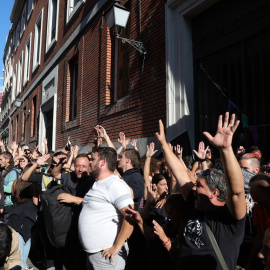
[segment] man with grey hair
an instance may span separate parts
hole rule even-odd
[[[179,250],[177,265],[177,269],[236,269],[236,264],[240,246],[243,241],[246,211],[244,186],[244,182],[240,167],[232,149],[232,141],[233,135],[239,125],[239,121],[235,121],[235,117],[234,113],[229,120],[229,113],[227,112],[223,120],[222,116],[219,117],[216,134],[213,138],[207,131],[203,133],[213,146],[218,148],[221,158],[223,167],[224,175],[219,170],[205,170],[199,173],[195,186],[191,180],[187,170],[182,163],[174,154],[169,147],[166,141],[163,124],[161,120],[159,121],[160,131],[156,136],[160,143],[166,160],[172,171],[181,189],[181,193],[185,200],[189,215]],[[165,242],[170,245],[170,238]],[[214,242],[218,243],[214,249]]]

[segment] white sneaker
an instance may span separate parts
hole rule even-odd
[[[27,266],[26,265],[25,270],[33,270],[33,267]]]

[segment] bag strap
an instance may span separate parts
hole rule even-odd
[[[210,239],[212,245],[216,254],[221,265],[223,270],[229,270],[222,254],[219,247],[217,242],[216,241],[215,236],[214,236],[212,231],[205,221],[206,229],[208,235]]]

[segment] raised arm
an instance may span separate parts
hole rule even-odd
[[[190,179],[187,171],[184,165],[183,164],[176,156],[172,151],[166,141],[163,123],[161,122],[163,121],[159,120],[159,133],[155,133],[158,140],[161,145],[166,161],[175,177],[179,186],[182,190],[182,194],[185,199],[186,199],[189,192],[192,188],[193,184]]]
[[[127,145],[129,144],[130,140],[129,138],[126,138],[125,134],[122,132],[119,133],[118,141],[121,145],[119,149],[117,149],[117,154],[119,154],[124,150],[125,150]]]
[[[37,161],[26,171],[22,174],[21,178],[23,181],[27,181],[30,177],[32,174],[38,167],[39,166],[46,164],[46,162],[50,156],[48,153],[47,155],[45,155],[37,159]]]
[[[202,133],[208,138],[209,142],[219,149],[220,154],[223,166],[225,176],[227,184],[227,198],[226,203],[232,215],[238,220],[242,219],[246,214],[246,206],[245,199],[244,182],[243,175],[241,169],[232,149],[232,141],[233,135],[236,130],[238,126],[240,121],[235,121],[235,117],[234,113],[229,120],[229,113],[227,112],[225,113],[224,122],[221,114],[219,117],[216,135],[213,137],[207,132]]]
[[[46,139],[44,136],[43,141],[45,148],[45,154],[48,154],[48,150],[47,137]]]
[[[56,157],[53,157],[53,159],[56,163],[55,167],[52,169],[51,174],[53,177],[59,180],[61,179],[62,166],[67,162],[67,157],[64,155],[60,155]]]
[[[144,169],[143,173],[144,179],[144,196],[146,200],[147,198],[147,189],[150,189],[151,187],[151,182],[149,176],[150,178],[150,165],[152,156],[158,151],[156,150],[155,149],[155,145],[152,141],[149,146],[147,145],[146,159],[145,160]]]
[[[206,153],[208,149],[209,151],[209,147],[208,145],[205,149],[205,145],[203,141],[202,140],[199,144],[198,148],[198,152],[195,150],[192,151],[196,154],[197,157],[200,161],[202,165],[202,169],[205,170],[209,168],[207,168],[206,159]],[[195,171],[194,172],[195,174]]]
[[[115,147],[110,139],[110,138],[107,133],[105,129],[102,126],[98,125],[97,126],[93,128],[96,130],[98,137],[100,137],[104,138],[106,142],[108,147],[114,148],[116,151]]]

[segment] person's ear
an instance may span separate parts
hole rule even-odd
[[[212,191],[213,197],[217,197],[218,199],[219,195],[219,190],[216,188]]]

